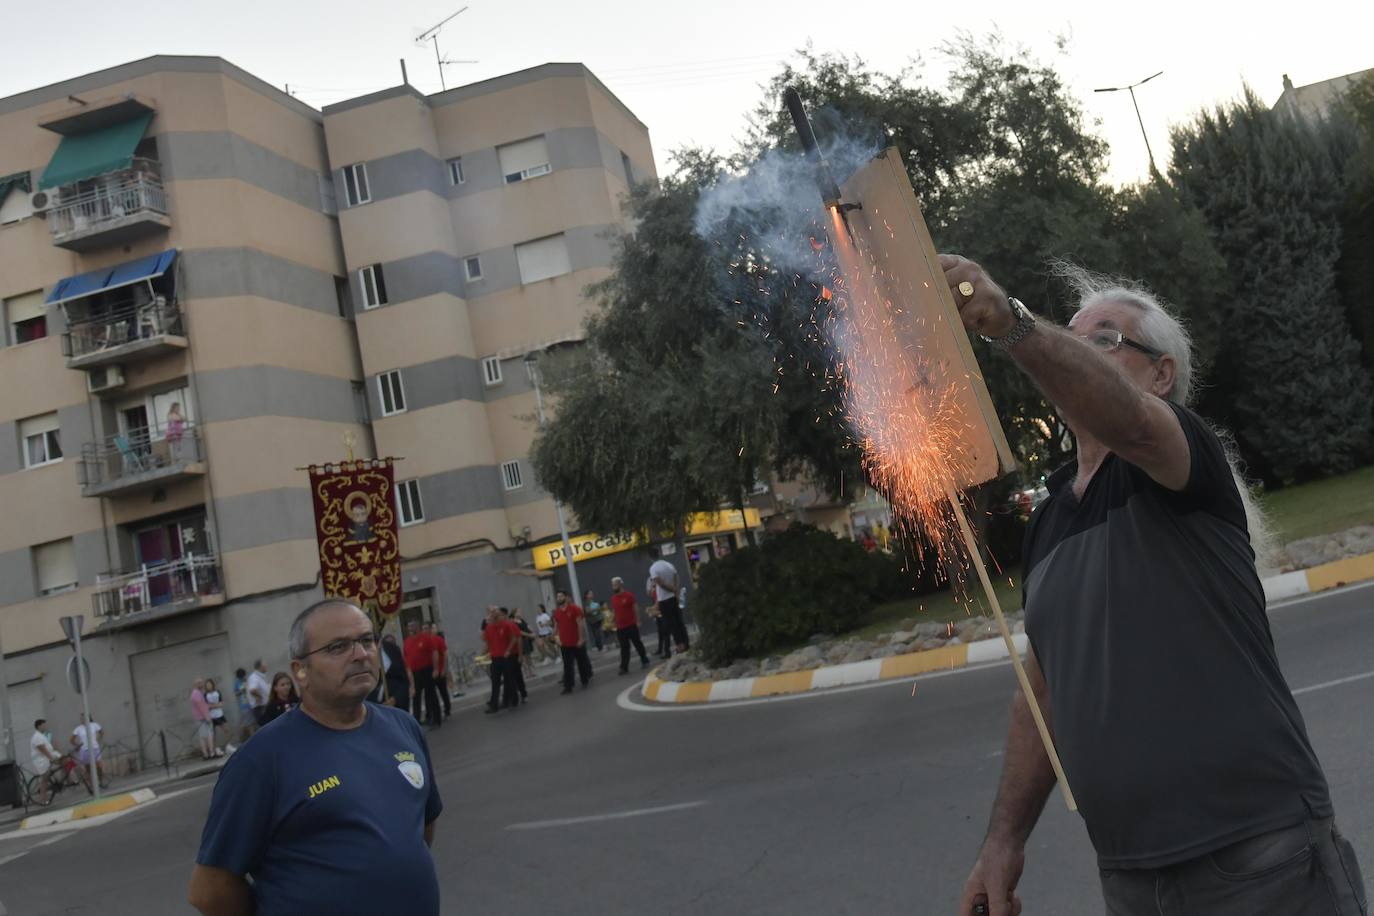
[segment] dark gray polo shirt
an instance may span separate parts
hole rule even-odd
[[[1332,814],[1326,782],[1275,654],[1240,497],[1219,440],[1204,421],[1186,409],[1173,405],[1192,451],[1190,477],[1183,491],[1170,491],[1124,460],[1109,454],[1079,501],[1071,490],[1077,466],[1062,467],[1049,481],[1050,496],[1037,508],[1026,534],[1024,591],[1027,633],[1050,690],[1053,730],[1067,778],[1103,868],[1158,867],[1187,860],[1260,833]]]

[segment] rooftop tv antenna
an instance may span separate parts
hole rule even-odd
[[[464,6],[434,26],[417,36],[415,44],[419,45],[432,40],[435,52],[437,66],[441,82],[441,90],[446,90],[446,83],[444,77],[444,67],[449,65],[478,63],[478,60],[451,60],[441,56],[438,41],[438,34],[442,27],[462,13],[469,9],[468,5]]]

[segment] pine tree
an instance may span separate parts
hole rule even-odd
[[[1368,458],[1374,434],[1369,405],[1374,391],[1338,298],[1335,267],[1341,251],[1340,210],[1344,191],[1343,162],[1323,128],[1269,110],[1248,90],[1242,100],[1203,114],[1173,132],[1171,178],[1184,197],[1204,215],[1231,275],[1232,295],[1215,303],[1221,333],[1209,402],[1229,408],[1221,419],[1231,427],[1250,467],[1272,483],[1287,483],[1346,471]]]

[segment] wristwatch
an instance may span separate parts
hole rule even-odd
[[[982,339],[1001,351],[1005,352],[1029,335],[1036,328],[1036,320],[1034,316],[1024,305],[1021,301],[1013,297],[1008,297],[1008,304],[1016,321],[1012,329],[1005,335],[995,338],[979,335]]]

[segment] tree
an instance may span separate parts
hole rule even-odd
[[[1228,265],[1234,293],[1214,303],[1225,340],[1217,353],[1210,403],[1222,409],[1247,463],[1270,483],[1283,484],[1344,471],[1367,459],[1374,437],[1370,408],[1372,389],[1338,297],[1335,268],[1341,249],[1340,214],[1346,187],[1344,169],[1349,147],[1326,127],[1268,110],[1248,88],[1240,100],[1203,113],[1173,131],[1171,177],[1184,199],[1204,215],[1216,247]]]
[[[743,508],[748,492],[771,471],[787,476],[805,471],[839,489],[858,478],[858,458],[838,422],[837,394],[801,368],[813,358],[819,370],[825,357],[819,343],[780,318],[815,296],[760,268],[759,252],[715,244],[693,231],[698,195],[717,181],[723,163],[709,152],[685,151],[677,155],[678,170],[658,186],[639,186],[628,203],[637,231],[622,239],[612,275],[589,290],[601,308],[588,322],[586,346],[561,358],[548,374],[548,386],[559,407],[547,430],[536,437],[531,456],[540,484],[569,504],[581,524],[600,530],[680,531],[690,515],[727,505]],[[756,311],[775,332],[764,336],[753,319]]]

